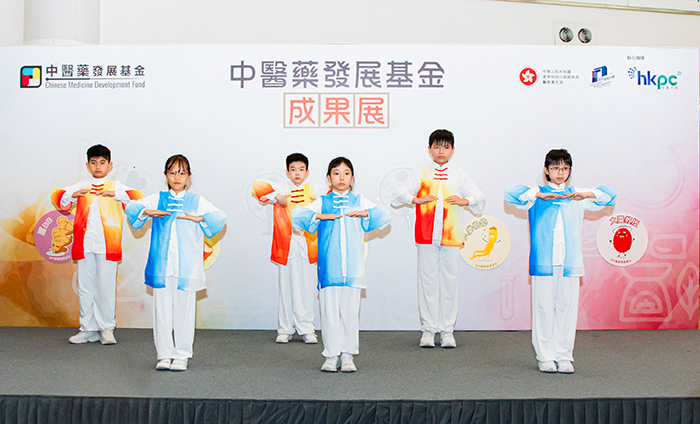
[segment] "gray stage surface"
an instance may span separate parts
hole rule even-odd
[[[322,345],[306,345],[298,338],[286,345],[274,344],[275,331],[243,331],[197,330],[194,351],[189,370],[183,373],[154,371],[156,360],[151,330],[117,329],[115,333],[119,343],[113,346],[103,346],[98,343],[71,346],[66,339],[74,333],[75,329],[22,328],[0,327],[0,394],[117,397],[154,397],[214,399],[383,400],[471,400],[486,399],[700,397],[700,330],[624,331],[578,331],[575,358],[576,373],[572,375],[538,373],[528,332],[459,332],[455,334],[458,345],[457,349],[423,349],[418,347],[419,332],[360,332],[360,355],[356,357],[357,374],[320,373]]]

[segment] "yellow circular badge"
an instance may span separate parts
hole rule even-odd
[[[209,268],[214,264],[218,257],[220,252],[219,241],[218,233],[211,238],[204,238],[204,253],[203,257],[205,270]]]
[[[478,269],[489,269],[494,268],[503,263],[509,254],[511,247],[511,238],[507,227],[499,220],[490,216],[485,216],[478,218],[474,218],[465,226],[464,233],[464,246],[460,249],[460,253],[463,259],[471,266]]]

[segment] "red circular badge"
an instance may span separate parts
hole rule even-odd
[[[531,86],[532,85],[536,82],[537,78],[537,74],[535,70],[531,68],[524,68],[520,73],[519,77],[521,82],[525,85],[527,86]]]
[[[598,250],[602,257],[609,263],[613,265],[623,267],[632,265],[640,260],[645,253],[648,245],[648,235],[645,227],[642,221],[638,218],[629,214],[620,213],[607,219],[601,223],[597,233],[596,239]]]

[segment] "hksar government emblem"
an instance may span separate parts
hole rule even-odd
[[[648,244],[648,236],[646,228],[639,218],[628,214],[618,214],[605,220],[599,228],[597,234],[597,246],[600,254],[607,262],[613,265],[622,267],[632,265],[641,259],[646,251]]]

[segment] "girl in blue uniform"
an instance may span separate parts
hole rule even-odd
[[[156,370],[186,371],[188,359],[192,357],[195,323],[196,292],[206,288],[206,281],[203,262],[204,236],[210,238],[224,228],[226,215],[202,197],[187,191],[191,174],[189,161],[184,155],[175,155],[166,160],[165,171],[169,190],[160,192],[135,202],[130,202],[126,209],[127,216],[134,229],[141,228],[149,218],[153,219],[150,248],[145,273],[145,283],[153,288],[154,339],[158,358]]]
[[[295,209],[292,213],[293,227],[313,233],[318,232],[318,262],[317,269],[320,293],[321,325],[325,362],[320,370],[328,372],[337,372],[338,368],[343,372],[353,372],[357,370],[352,357],[359,353],[359,313],[361,289],[366,288],[364,266],[364,232],[385,228],[390,222],[390,214],[386,208],[374,203],[362,196],[352,193],[352,186],[354,179],[354,167],[348,158],[339,157],[332,160],[328,167],[327,177],[332,189],[329,193],[321,197],[305,207]]]

